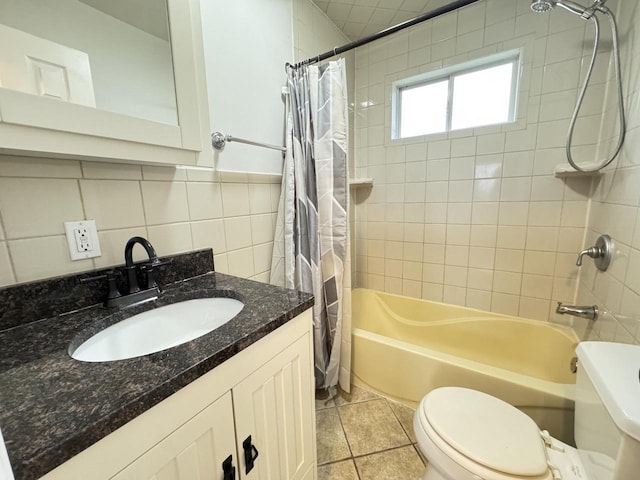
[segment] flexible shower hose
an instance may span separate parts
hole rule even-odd
[[[593,169],[585,169],[576,164],[572,157],[571,150],[571,146],[575,125],[592,73],[596,58],[599,41],[599,22],[595,14],[590,17],[594,22],[595,28],[595,33],[594,46],[588,71],[571,119],[567,136],[566,151],[568,161],[573,168],[581,172],[596,172],[606,167],[614,160],[621,150],[624,141],[626,129],[623,98],[619,48],[617,27],[614,15],[608,8],[602,8],[598,10],[604,13],[609,17],[611,25],[613,41],[615,73],[617,85],[620,131],[618,142],[615,150],[612,156],[597,167]]]

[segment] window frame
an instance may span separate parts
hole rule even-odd
[[[434,135],[452,132],[452,111],[454,92],[453,83],[456,76],[472,73],[503,65],[513,64],[508,119],[504,122],[482,125],[467,128],[480,128],[491,125],[498,125],[516,122],[517,116],[517,108],[522,62],[522,49],[515,49],[506,51],[450,66],[433,71],[398,80],[392,83],[392,140],[399,140],[423,136]],[[402,127],[401,122],[402,91],[436,83],[447,80],[448,86],[446,116],[446,130],[412,136],[401,136]]]

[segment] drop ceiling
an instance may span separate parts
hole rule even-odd
[[[415,17],[421,14],[443,6],[451,2],[451,0],[312,0],[352,41],[380,31]]]

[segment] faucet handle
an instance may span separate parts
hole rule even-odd
[[[80,281],[82,284],[100,280],[106,279],[108,284],[108,288],[107,301],[117,298],[121,297],[122,295],[119,290],[116,283],[117,279],[121,276],[121,272],[116,270],[109,270],[104,274],[88,277],[81,278]]]
[[[595,266],[602,271],[606,271],[610,263],[613,250],[613,243],[611,237],[608,235],[601,235],[596,241],[595,245],[580,252],[576,262],[576,266],[582,266],[584,256],[586,255],[594,259]]]
[[[583,260],[583,256],[586,255],[594,259],[601,258],[604,254],[600,248],[594,246],[580,252],[576,262],[576,266],[582,266]]]
[[[155,279],[154,271],[156,267],[166,265],[171,263],[173,259],[167,259],[161,260],[156,258],[151,261],[144,264],[140,265],[140,271],[146,275],[146,288],[159,288],[159,287]]]
[[[169,264],[171,264],[173,260],[172,258],[167,258],[160,260],[160,259],[156,257],[155,259],[144,265],[152,267],[163,266]]]

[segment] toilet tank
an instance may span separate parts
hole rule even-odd
[[[576,349],[579,365],[576,385],[575,434],[576,443],[582,458],[593,480],[636,480],[640,471],[640,346],[608,342],[581,342]]]

